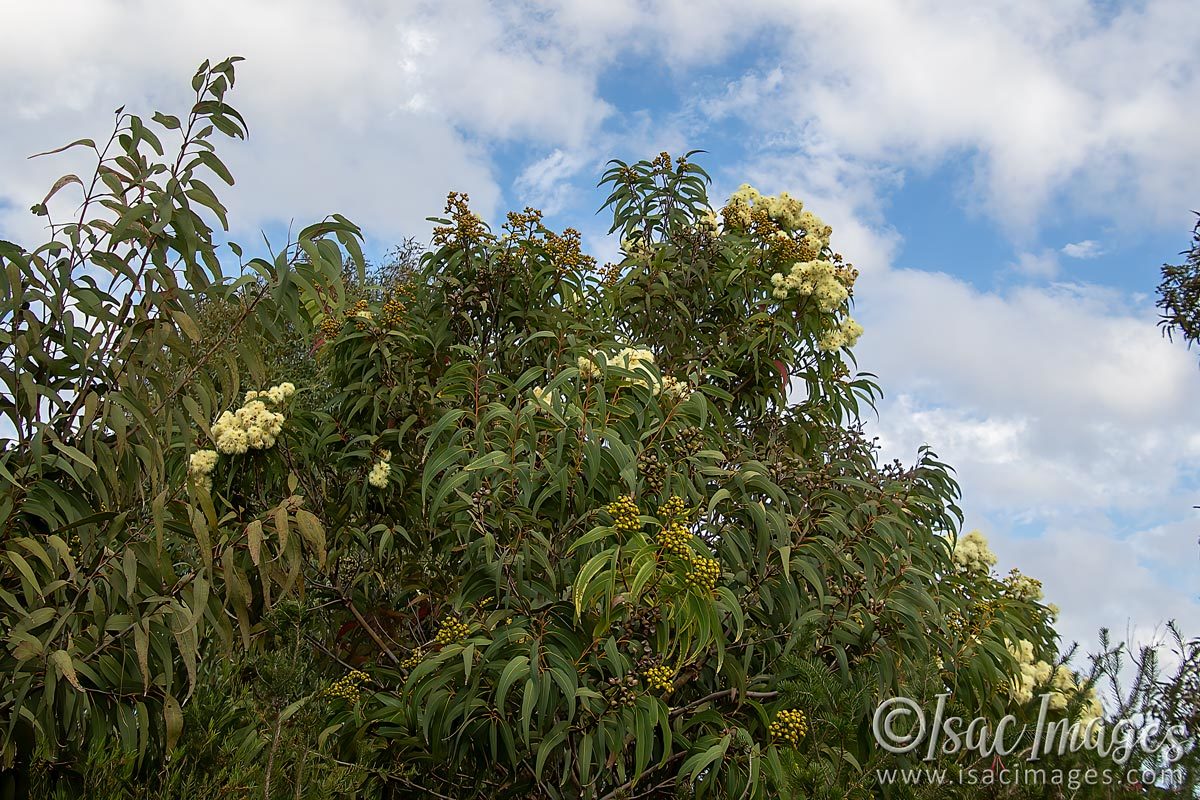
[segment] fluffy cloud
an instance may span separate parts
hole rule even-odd
[[[1200,493],[1194,474],[1200,459],[1200,380],[1192,354],[1160,337],[1150,310],[1117,292],[1082,286],[1019,287],[1003,292],[983,292],[952,276],[911,270],[887,270],[863,284],[856,314],[868,328],[857,350],[860,366],[879,375],[884,386],[897,394],[883,402],[875,428],[887,457],[907,458],[926,442],[956,469],[970,526],[987,530],[1005,569],[1015,565],[1045,581],[1048,599],[1060,605],[1063,637],[1095,648],[1097,629],[1108,625],[1117,639],[1150,642],[1167,619],[1175,618],[1193,635],[1200,627],[1200,564],[1195,543],[1200,523],[1191,509]],[[1166,520],[1143,529],[1129,521],[1148,517]]]
[[[1035,4],[1013,0],[985,5],[906,0],[864,6],[828,0],[773,11],[776,35],[786,40],[782,53],[785,92],[772,94],[750,113],[758,124],[790,129],[813,126],[846,156],[884,164],[932,165],[964,155],[974,164],[970,201],[1018,233],[1034,229],[1060,198],[1126,226],[1179,221],[1193,202],[1200,177],[1200,139],[1190,134],[1200,122],[1200,52],[1195,48],[1200,22],[1185,0],[1155,0],[1113,10],[1084,0],[1055,0]],[[753,95],[754,73],[731,86],[714,91],[707,105],[721,112],[729,99]]]
[[[1058,275],[1060,267],[1055,250],[1044,249],[1038,252],[1021,252],[1012,266],[1021,275],[1031,278],[1051,279]]]
[[[1164,575],[1178,570],[1177,558],[1194,562],[1196,519],[1171,526],[1173,541],[1157,553],[1147,554],[1143,541],[1155,532],[1149,531],[1122,536],[1102,519],[1090,526],[1067,522],[1053,524],[1039,537],[1008,536],[996,545],[1002,571],[1017,565],[1026,573],[1047,576],[1047,601],[1062,605],[1059,629],[1066,644],[1078,642],[1084,654],[1098,651],[1100,628],[1108,628],[1114,642],[1126,642],[1135,648],[1164,640],[1167,617],[1176,620],[1186,635],[1195,635],[1200,628],[1200,605],[1192,588],[1196,585],[1164,581]],[[1194,552],[1186,552],[1189,544]]]
[[[1100,243],[1094,240],[1087,239],[1079,242],[1066,244],[1061,249],[1062,253],[1072,258],[1081,259],[1089,259],[1099,257],[1105,253]]]
[[[891,405],[905,426],[894,434],[909,445],[919,438],[962,443],[944,454],[969,477],[977,465],[995,464],[993,447],[977,446],[979,431],[1007,431],[1003,450],[1021,462],[1002,486],[994,473],[977,500],[1004,507],[1148,506],[1173,488],[1182,470],[1200,460],[1200,380],[1191,354],[1161,338],[1150,313],[1132,314],[1127,296],[1086,286],[1019,287],[1003,293],[982,292],[949,275],[898,269],[877,275],[861,288],[856,314],[868,328],[858,349],[859,363],[901,394]]]
[[[1200,24],[1184,0],[1156,0],[1114,12],[1082,0],[966,6],[929,0],[899,0],[870,7],[820,0],[799,7],[781,0],[758,0],[734,7],[713,0],[659,3],[535,0],[503,6],[470,0],[441,4],[368,2],[350,5],[272,0],[247,6],[227,0],[181,9],[153,3],[98,0],[85,6],[5,7],[0,32],[0,66],[8,77],[0,94],[14,120],[0,135],[4,153],[30,153],[58,133],[103,130],[112,107],[127,100],[136,108],[183,100],[176,89],[202,58],[237,53],[248,57],[236,102],[249,114],[254,139],[235,156],[247,186],[235,198],[254,219],[304,217],[336,208],[392,235],[422,219],[446,187],[474,190],[480,204],[496,203],[501,193],[487,149],[494,141],[519,139],[544,149],[594,157],[613,107],[596,88],[603,70],[639,58],[675,71],[710,69],[735,54],[757,66],[741,77],[700,84],[694,108],[714,119],[747,118],[769,148],[821,141],[840,157],[881,173],[885,193],[895,166],[927,166],[964,153],[974,161],[974,184],[966,198],[1015,229],[1034,225],[1062,195],[1124,224],[1182,219],[1200,175],[1200,142],[1190,134],[1200,120],[1200,57],[1194,46]],[[55,175],[10,157],[0,160],[6,202],[22,210]],[[620,128],[640,128],[635,109],[623,110]]]
[[[480,1],[434,6],[414,2],[343,5],[304,1],[246,4],[223,0],[198,6],[175,7],[157,3],[98,0],[94,3],[29,7],[7,6],[0,13],[0,98],[11,119],[0,133],[0,233],[21,238],[37,234],[25,210],[64,169],[87,166],[77,159],[25,161],[22,156],[76,136],[99,135],[112,126],[111,109],[126,102],[131,111],[187,108],[186,81],[200,60],[235,54],[247,57],[231,100],[250,121],[251,141],[224,149],[240,186],[226,195],[234,216],[252,230],[263,224],[303,221],[339,210],[385,239],[425,229],[424,217],[439,210],[448,188],[467,190],[481,211],[491,215],[501,193],[487,147],[496,140],[513,139],[556,146],[573,146],[585,140],[610,111],[595,91],[595,59],[584,58],[566,39],[542,40],[536,32]]]

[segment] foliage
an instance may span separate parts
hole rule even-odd
[[[983,598],[946,589],[957,489],[944,466],[926,452],[912,469],[881,469],[861,436],[843,426],[876,391],[867,377],[849,378],[841,354],[818,344],[847,308],[773,296],[773,278],[808,231],[787,229],[751,207],[748,225],[713,226],[700,167],[666,157],[613,168],[605,178],[627,253],[601,274],[578,249],[577,232],[552,233],[533,209],[511,215],[496,236],[453,193],[398,318],[373,305],[353,313],[324,347],[339,394],[314,440],[330,445],[313,459],[332,468],[304,494],[322,498],[323,517],[339,534],[331,544],[332,586],[350,608],[371,609],[356,620],[379,648],[369,672],[375,691],[334,718],[344,748],[368,738],[384,743],[379,762],[403,766],[396,785],[451,796],[608,796],[685,786],[700,796],[763,796],[788,782],[789,749],[770,737],[787,654],[815,658],[842,681],[854,675],[879,694],[899,690],[907,672],[927,663],[947,664],[944,677],[980,703],[990,702],[1012,665],[1005,637],[1048,641],[1028,606],[978,633],[973,658],[950,661],[962,642],[945,624],[944,608]],[[373,487],[366,473],[387,463],[387,484]],[[799,406],[787,403],[793,382],[808,395]]]
[[[958,489],[950,469],[924,448],[913,465],[882,464],[859,422],[880,392],[871,375],[851,373],[859,326],[849,316],[858,272],[830,247],[831,229],[797,200],[742,188],[719,210],[709,206],[706,174],[689,155],[613,164],[603,178],[622,260],[599,269],[574,230],[552,231],[534,208],[509,215],[498,234],[471,211],[467,195],[451,193],[426,253],[412,241],[368,273],[353,225],[338,215],[309,227],[271,259],[247,259],[229,276],[209,220],[227,221],[206,172],[232,184],[210,141],[218,133],[241,138],[245,123],[226,102],[236,58],[198,70],[188,117],[118,115],[117,132],[97,153],[93,179],[62,178],[35,212],[47,216],[52,241],[31,250],[0,242],[6,287],[2,313],[4,412],[14,432],[0,453],[0,582],[3,775],[11,794],[146,796],[617,797],[871,796],[882,757],[868,736],[878,700],[900,694],[927,701],[948,690],[963,716],[1036,713],[1024,692],[1056,687],[1064,716],[1081,716],[1095,676],[1062,678],[1052,612],[1025,576],[997,577],[978,537],[959,537]],[[85,194],[72,222],[49,217],[55,193],[77,183]],[[181,136],[169,158],[153,128]]]
[[[250,588],[247,525],[263,510],[253,481],[222,497],[219,513],[207,491],[189,491],[185,464],[220,407],[262,373],[261,343],[279,339],[285,326],[301,324],[315,306],[314,281],[337,278],[344,268],[339,244],[357,254],[357,229],[339,217],[308,228],[272,260],[250,259],[232,280],[223,274],[211,221],[226,225],[226,213],[206,179],[233,180],[213,149],[215,136],[244,137],[244,120],[225,100],[237,58],[203,65],[192,81],[196,101],[184,119],[156,113],[150,123],[118,110],[115,131],[103,146],[85,138],[66,146],[94,151],[97,167],[86,181],[72,174],[59,179],[34,212],[46,218],[51,239],[32,250],[0,241],[4,288],[0,307],[4,425],[11,434],[0,452],[0,614],[3,618],[0,762],[11,790],[20,791],[35,751],[53,763],[72,760],[106,742],[146,769],[172,749],[182,730],[183,710],[214,638],[252,637],[252,606],[259,603],[263,586]],[[260,571],[281,593],[293,588],[305,562],[321,553],[319,524],[297,495],[273,496],[275,524],[298,524],[306,535],[273,552],[272,572]],[[226,341],[204,340],[194,319],[203,303],[235,303]],[[55,195],[74,185],[83,195],[76,214],[60,222],[50,208]],[[179,142],[167,151],[159,135]]]
[[[1186,256],[1184,264],[1176,265],[1164,264],[1161,269],[1161,281],[1158,288],[1158,306],[1162,312],[1161,327],[1168,336],[1177,333],[1190,345],[1200,341],[1200,217],[1193,229],[1192,247],[1180,254]]]

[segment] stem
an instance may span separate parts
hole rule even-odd
[[[400,661],[394,653],[392,652],[359,611],[351,599],[346,598],[345,602],[355,618],[364,630],[381,650],[390,658],[393,663],[399,665]]]

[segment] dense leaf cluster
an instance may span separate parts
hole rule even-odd
[[[1164,264],[1161,269],[1161,281],[1157,289],[1158,297],[1157,305],[1161,311],[1161,325],[1166,335],[1178,334],[1190,345],[1200,341],[1200,218],[1193,229],[1193,245],[1181,254],[1185,256],[1185,262],[1177,265]]]

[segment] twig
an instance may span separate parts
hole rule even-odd
[[[682,750],[673,754],[662,763],[652,768],[642,775],[632,779],[614,789],[602,797],[601,800],[611,800],[623,794],[633,787],[639,780],[653,773],[666,767],[684,757],[687,751]]]
[[[318,648],[329,658],[335,661],[349,671],[356,669],[352,665],[341,659],[318,640],[306,633],[304,637],[310,644]]]
[[[350,599],[346,598],[345,602],[355,618],[361,626],[375,643],[395,664],[399,665],[400,661],[368,623]]]
[[[270,800],[270,788],[272,771],[280,736],[280,732],[283,720],[282,715],[278,715],[277,718],[272,743],[267,762],[263,788],[264,794],[264,800]]]
[[[707,695],[684,706],[669,710],[669,717],[673,718],[705,703],[727,697],[736,698],[739,692],[735,687]],[[779,691],[746,691],[743,696],[752,699],[773,699],[779,695]]]

